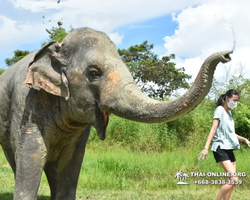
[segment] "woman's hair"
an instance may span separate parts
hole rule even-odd
[[[229,90],[224,94],[221,95],[217,101],[216,107],[217,106],[218,107],[219,106],[223,106],[225,102],[226,98],[226,97],[230,98],[234,95],[240,96],[239,95],[239,94],[236,90],[232,89]]]

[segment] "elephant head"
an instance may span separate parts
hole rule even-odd
[[[167,122],[177,119],[183,116],[194,109],[204,98],[210,89],[215,69],[219,62],[224,63],[230,61],[230,51],[216,53],[207,58],[200,70],[192,87],[182,96],[176,99],[169,101],[159,101],[149,98],[140,91],[136,85],[130,73],[128,68],[121,59],[113,43],[106,34],[87,28],[82,28],[73,31],[66,36],[62,43],[51,42],[35,53],[35,55],[30,63],[27,76],[24,83],[30,87],[37,89],[42,89],[51,94],[58,96],[63,117],[62,118],[67,125],[73,129],[77,129],[85,126],[90,123],[95,127],[101,139],[105,139],[105,133],[109,114],[112,113],[118,116],[135,121],[148,123]]]

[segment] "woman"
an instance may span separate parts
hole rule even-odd
[[[247,139],[236,134],[235,131],[234,122],[231,114],[230,109],[234,109],[236,107],[239,100],[239,93],[233,89],[230,89],[224,94],[220,96],[217,102],[217,107],[214,113],[213,122],[212,126],[205,145],[204,149],[200,153],[198,157],[199,160],[203,160],[206,156],[207,159],[208,149],[213,138],[212,149],[216,162],[220,164],[226,172],[233,174],[236,173],[236,160],[233,151],[240,148],[239,141],[245,141],[250,148],[250,143]],[[223,199],[225,200],[229,200],[235,185],[233,184],[225,184],[221,189],[215,200],[219,200]],[[232,176],[228,178],[232,181],[238,180],[238,177]]]

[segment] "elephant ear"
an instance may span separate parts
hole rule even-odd
[[[54,40],[46,45],[36,52],[32,60],[29,65],[28,72],[26,78],[24,82],[28,87],[33,88],[38,90],[42,89],[51,94],[64,97],[67,101],[70,95],[68,85],[68,81],[63,69],[63,65],[60,60],[57,52],[61,45]]]

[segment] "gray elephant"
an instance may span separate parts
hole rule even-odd
[[[110,113],[135,121],[148,123],[167,122],[181,117],[195,108],[204,98],[210,89],[214,71],[219,62],[227,63],[230,59],[230,51],[226,52],[215,53],[206,60],[202,66],[194,84],[184,95],[174,100],[165,102],[148,98],[136,86],[127,66],[122,61],[114,45],[106,34],[87,28],[83,28],[72,31],[61,43],[51,42],[40,49],[30,54],[4,72],[0,78],[0,143],[7,159],[15,175],[15,183],[14,200],[36,200],[41,176],[44,169],[50,187],[52,200],[71,200],[75,199],[77,183],[86,145],[89,135],[91,126],[95,127],[100,138],[104,141]]]

